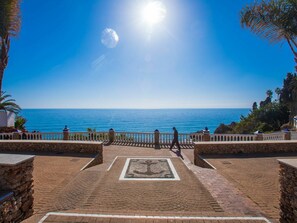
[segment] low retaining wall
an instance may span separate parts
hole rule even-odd
[[[215,169],[215,167],[213,166],[208,162],[203,157],[199,155],[195,156],[195,165],[199,166],[199,167],[211,169]]]
[[[297,159],[281,159],[283,160],[279,160],[280,168],[280,189],[281,193],[280,202],[280,210],[281,208],[280,217],[280,222],[282,223],[293,222],[297,222]]]
[[[201,155],[206,154],[229,154],[252,153],[268,153],[291,152],[297,152],[297,141],[293,140],[295,141],[263,141],[241,142],[210,142],[198,143],[194,143],[195,147],[195,151],[196,153]]]
[[[19,155],[7,154],[0,154],[0,191],[2,191],[0,198],[0,222],[20,222],[25,219],[29,217],[33,214],[33,174],[32,176],[33,168],[33,162],[34,156]]]
[[[43,152],[66,153],[78,153],[95,154],[99,153],[102,157],[102,142],[89,142],[67,141],[51,141],[43,140],[39,141],[23,140],[0,140],[0,153],[3,152],[9,153],[10,152]]]
[[[13,193],[12,192],[9,192],[5,193],[0,193],[0,221],[1,223],[6,222],[11,222],[16,221],[16,219],[18,218],[18,214],[20,216],[18,213],[19,205],[20,207],[20,202],[17,203],[17,201],[13,195]]]

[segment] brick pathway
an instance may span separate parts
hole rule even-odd
[[[184,161],[187,166],[173,153],[166,149],[156,150],[152,148],[142,148],[112,145],[104,148],[104,163],[85,170],[79,171],[91,158],[65,157],[61,156],[37,158],[34,173],[36,194],[35,192],[35,215],[24,222],[38,222],[47,212],[61,212],[89,214],[114,214],[131,215],[160,216],[215,216],[219,217],[238,216],[261,216],[261,211],[247,198],[242,197],[242,193],[235,188],[223,177],[215,171],[196,167],[184,155]],[[182,181],[157,181],[153,182],[119,181],[119,177],[126,157],[170,157]],[[218,222],[239,222],[244,223],[249,221],[244,220],[230,221],[213,221],[194,219],[190,220],[182,219],[172,221],[168,219],[158,220],[147,219],[143,222]],[[110,218],[95,218],[73,217],[73,222],[109,222],[122,222],[118,219]],[[45,222],[68,222],[67,217],[55,216],[49,216]],[[138,219],[124,219],[123,222],[142,222]],[[189,151],[183,150],[185,154]],[[113,162],[117,156],[119,157]]]
[[[247,198],[254,203],[249,206],[256,206],[255,208],[261,211],[269,218],[273,219],[273,221],[278,222],[279,216],[279,167],[277,159],[286,158],[297,158],[297,153],[282,153],[277,154],[266,154],[236,155],[229,155],[221,156],[215,155],[203,157],[214,166],[218,170],[206,170],[201,172],[208,172],[211,174],[216,171],[219,179],[221,174],[222,181],[226,181],[238,190],[242,197]],[[202,184],[206,182],[206,186],[211,193],[222,207],[225,210],[229,210],[226,206],[232,199],[225,201],[225,197],[232,197],[227,195],[225,190],[221,202],[216,194],[220,194],[214,190],[216,190],[212,178],[206,176],[204,180],[200,176]],[[192,165],[194,158],[194,154],[193,150],[184,150],[185,155],[189,158],[189,161]],[[198,178],[200,174],[199,168],[195,167],[198,171],[193,171],[199,173]],[[233,209],[232,205],[230,209]]]
[[[245,195],[251,199],[266,215],[275,220],[279,218],[279,167],[277,159],[291,157],[297,158],[297,153],[291,153],[289,154],[278,154],[274,156],[260,155],[239,155],[233,156],[229,155],[221,156],[206,156],[207,161],[217,168],[217,171],[222,175]]]
[[[60,197],[60,191],[70,182],[76,177],[82,167],[88,163],[92,158],[88,156],[78,156],[74,154],[68,154],[67,156],[54,154],[49,154],[43,155],[37,154],[34,160],[34,168],[33,172],[34,186],[34,210],[35,214],[47,212],[52,210],[52,205],[56,199]]]
[[[121,157],[116,160],[111,169],[111,170],[106,173],[98,185],[94,189],[86,203],[82,204],[80,208],[83,209],[90,209],[98,211],[99,213],[104,211],[110,213],[127,212],[133,214],[138,214],[142,212],[158,214],[160,212],[170,212],[181,215],[180,214],[200,212],[223,212],[220,207],[198,180],[191,171],[189,171],[179,158],[173,158],[171,159],[181,179],[180,181],[124,181],[118,180],[126,160],[126,158]]]

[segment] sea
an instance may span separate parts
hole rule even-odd
[[[111,128],[119,132],[123,131],[136,132],[152,132],[157,129],[161,132],[172,132],[172,127],[176,127],[180,133],[191,133],[199,131],[207,127],[212,133],[221,123],[228,124],[234,121],[239,122],[241,115],[245,116],[249,113],[249,109],[243,108],[236,109],[23,109],[20,114],[27,119],[26,128],[29,131],[52,132],[60,132],[64,129],[65,125],[73,132],[86,132],[88,127],[97,131],[107,131]]]

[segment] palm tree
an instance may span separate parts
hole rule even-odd
[[[277,95],[277,100],[279,101],[280,100],[281,90],[278,86],[275,90],[275,92]]]
[[[19,130],[24,131],[26,129],[25,125],[27,121],[24,117],[20,116],[17,115],[15,119],[15,128]]]
[[[241,25],[244,27],[250,28],[251,31],[260,36],[266,38],[272,42],[279,42],[286,41],[294,55],[296,64],[297,64],[297,0],[262,0],[261,2],[257,1],[254,3],[243,8],[241,12]],[[295,67],[297,71],[297,65]]]
[[[21,21],[20,16],[20,0],[1,0],[0,3],[0,92],[2,92],[2,83],[3,79],[4,71],[8,63],[8,54],[10,46],[10,37],[12,36],[16,36],[18,33],[20,29],[20,25]]]
[[[0,96],[0,110],[2,110],[12,112],[16,114],[21,110],[20,106],[16,104],[14,99],[11,99],[11,95],[6,94],[5,92],[2,92]]]
[[[273,95],[273,92],[271,90],[267,90],[266,93],[267,97],[269,97],[271,99]]]

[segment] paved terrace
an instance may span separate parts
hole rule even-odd
[[[157,150],[150,148],[142,148],[112,145],[104,147],[104,163],[93,167],[80,171],[93,157],[88,156],[84,157],[73,154],[57,154],[37,155],[34,164],[34,188],[35,192],[34,215],[24,222],[148,222],[177,222],[216,223],[235,223],[270,222],[261,216],[269,217],[273,222],[278,217],[254,201],[246,192],[248,187],[240,187],[224,173],[224,166],[217,171],[198,167],[192,164],[193,150],[184,150],[182,154],[183,160],[177,154],[166,149]],[[123,181],[119,179],[127,157],[147,157],[169,158],[180,177],[180,181]],[[261,190],[261,193],[278,196],[274,188],[266,192],[263,188],[257,188],[257,184],[253,184],[254,191]],[[277,172],[277,163],[273,163],[273,171]],[[252,175],[246,175],[250,180],[254,180]],[[255,164],[255,175],[258,170]]]

